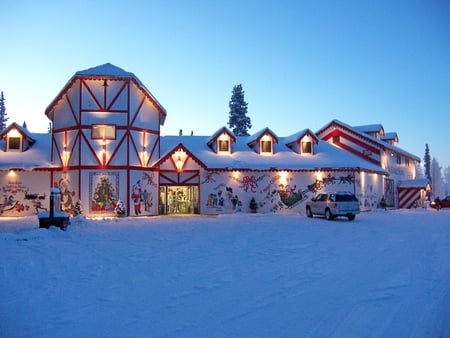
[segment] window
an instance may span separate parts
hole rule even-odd
[[[270,141],[261,141],[261,152],[264,153],[271,153],[272,151],[272,142]]]
[[[401,156],[399,155],[397,155],[397,164],[401,164],[402,163],[401,160]]]
[[[11,150],[19,150],[20,148],[20,137],[9,137],[8,140],[9,140],[8,145],[8,149]]]
[[[217,141],[219,142],[219,152],[229,152],[229,141],[227,140],[221,140]]]
[[[92,139],[114,139],[116,138],[115,131],[115,126],[113,125],[93,125],[92,128],[92,133],[91,135]]]
[[[337,136],[333,136],[332,141],[334,143],[339,143],[340,141],[340,136],[339,135]]]
[[[312,143],[309,141],[304,141],[302,142],[301,143],[301,152],[303,153],[307,153],[311,154],[312,152]]]

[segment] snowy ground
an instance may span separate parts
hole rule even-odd
[[[10,219],[0,218],[0,337],[320,337],[450,337],[450,211],[418,210],[377,211],[362,213],[353,223],[343,219],[331,222],[318,218],[309,219],[301,215],[232,215],[216,217],[127,218],[98,220],[74,219],[67,231],[38,229],[38,218]]]

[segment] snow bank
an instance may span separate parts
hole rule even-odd
[[[227,215],[216,217],[168,217],[92,219],[74,218],[66,232],[54,228],[38,229],[38,218],[0,219],[0,329],[2,337],[86,337],[90,336],[177,337],[274,337],[383,337],[442,337],[450,335],[450,271],[448,262],[450,255],[450,210],[440,211],[417,209],[363,213],[353,222],[339,220],[331,222],[318,218],[309,219],[299,215]]]

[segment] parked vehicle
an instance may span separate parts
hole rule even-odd
[[[355,219],[356,215],[360,213],[359,202],[355,195],[349,192],[324,192],[318,194],[306,203],[306,213],[307,217],[313,217],[313,215],[323,215],[327,220],[331,220],[339,216],[345,216],[351,221]]]
[[[446,197],[441,199],[437,198],[432,202],[431,203],[431,207],[434,208],[438,209],[445,208],[450,208],[450,196],[446,196]]]

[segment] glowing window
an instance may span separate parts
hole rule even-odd
[[[92,139],[114,139],[116,138],[115,131],[115,126],[113,125],[93,125],[92,128]]]
[[[312,143],[309,141],[303,141],[305,142],[301,142],[301,152],[304,153],[310,153],[308,154],[312,153]]]
[[[11,150],[19,150],[20,148],[20,137],[9,137],[8,140],[8,149]]]
[[[227,140],[221,140],[217,141],[219,142],[219,152],[229,152],[229,141]]]
[[[272,151],[272,142],[270,141],[261,141],[261,152],[264,153],[271,153]]]

